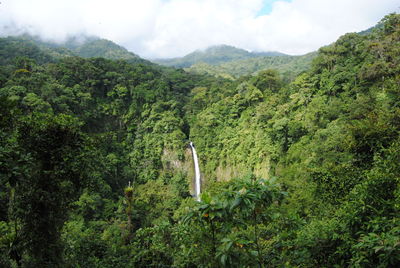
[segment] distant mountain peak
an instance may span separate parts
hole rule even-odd
[[[75,49],[79,56],[86,57],[102,57],[110,59],[136,59],[140,57],[135,54],[130,52],[125,48],[109,40],[105,39],[97,38],[98,39],[92,38],[88,38],[84,43],[77,47]]]
[[[247,50],[229,45],[223,44],[219,44],[208,47],[204,49],[199,49],[192,52],[183,57],[174,58],[170,59],[162,59],[154,60],[154,62],[164,65],[170,66],[174,66],[180,68],[184,68],[189,67],[195,64],[203,62],[212,65],[217,65],[223,63],[251,58],[266,56],[284,56],[285,54],[278,52],[251,52]]]
[[[15,38],[33,43],[50,55],[55,58],[59,58],[71,56],[78,56],[86,58],[99,57],[116,60],[117,59],[140,61],[145,61],[135,54],[129,51],[125,48],[109,40],[89,35],[81,34],[70,36],[64,41],[60,42],[42,39],[38,36],[33,36],[26,33]]]
[[[217,45],[213,45],[208,47],[202,50],[205,52],[209,51],[222,50],[222,51],[229,50],[233,50],[244,51],[248,52],[247,50],[240,48],[235,47],[235,46],[223,44],[219,44]]]

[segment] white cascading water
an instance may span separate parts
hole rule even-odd
[[[190,142],[190,144],[192,151],[193,158],[195,170],[195,194],[197,201],[200,201],[201,185],[200,171],[197,154],[194,146],[192,142]]]

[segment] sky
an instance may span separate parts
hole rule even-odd
[[[107,0],[0,0],[0,36],[14,35],[26,32],[40,36],[46,40],[60,42],[73,35],[93,35],[108,39],[145,58],[166,58],[182,56],[198,49],[203,49],[213,45],[226,44],[253,51],[277,51],[293,55],[298,55],[307,53],[329,44],[345,33],[362,31],[374,25],[386,15],[393,12],[400,13],[400,2],[396,0]]]

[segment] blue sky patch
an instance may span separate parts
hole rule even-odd
[[[282,1],[286,2],[290,2],[293,0],[264,0],[263,3],[264,1],[263,7],[258,11],[257,16],[260,16],[270,14],[270,13],[272,10],[272,6],[274,2]]]

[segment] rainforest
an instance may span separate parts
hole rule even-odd
[[[400,267],[400,15],[394,13],[384,17],[378,25],[366,32],[345,34],[335,42],[310,55],[294,58],[284,55],[259,55],[235,54],[235,62],[202,63],[183,69],[159,65],[143,59],[106,40],[91,40],[86,47],[51,46],[28,36],[0,38],[0,267],[288,267]],[[197,199],[193,152],[197,151],[201,177],[201,194]]]

